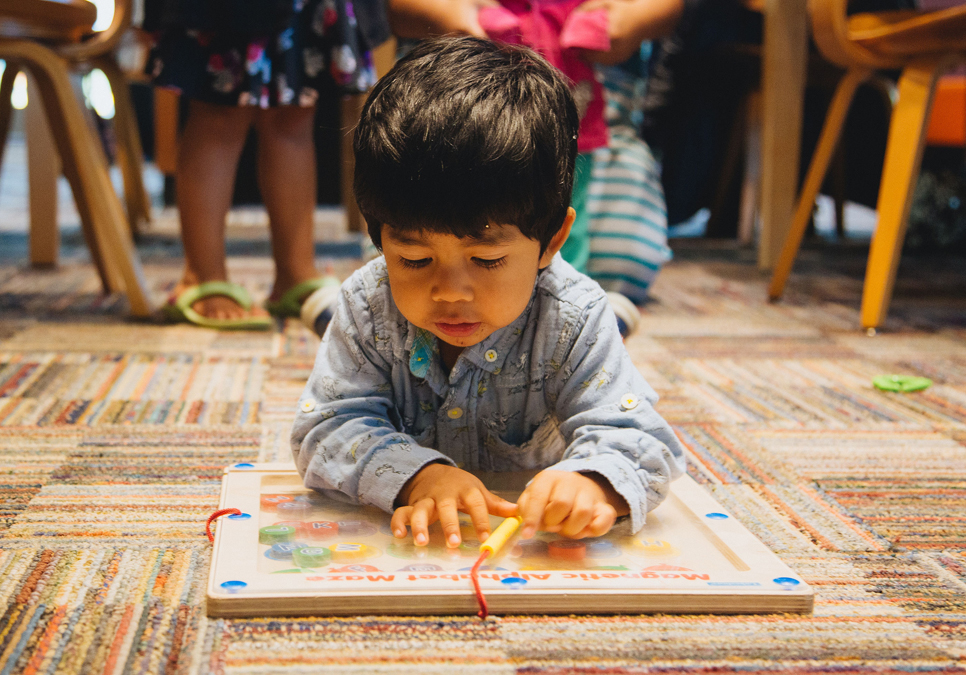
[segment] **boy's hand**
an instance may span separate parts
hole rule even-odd
[[[428,526],[437,520],[441,523],[447,546],[456,548],[461,542],[458,510],[470,516],[480,541],[484,541],[490,534],[489,514],[506,517],[516,514],[517,506],[491,493],[478,478],[463,470],[439,463],[427,465],[408,481],[399,494],[398,501],[407,505],[395,509],[390,525],[394,535],[398,538],[406,537],[406,525],[411,526],[414,542],[418,547],[429,543]]]
[[[569,471],[543,470],[533,479],[518,500],[518,514],[523,520],[522,538],[531,538],[538,529],[576,539],[603,535],[610,530],[619,515],[626,515],[630,511],[625,501],[613,488],[605,478],[597,474],[583,474]]]

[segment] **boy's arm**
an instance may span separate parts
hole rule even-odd
[[[661,38],[671,34],[680,20],[685,8],[685,0],[589,0],[578,7],[578,11],[587,11],[605,9],[608,15],[608,30],[611,43],[610,51],[587,51],[588,60],[605,65],[614,65],[624,62],[639,49],[642,41]]]
[[[394,406],[390,362],[376,349],[372,324],[359,326],[367,320],[367,312],[359,311],[355,317],[345,293],[355,294],[352,305],[369,308],[364,288],[348,289],[344,287],[331,323],[320,346],[313,371],[298,404],[299,408],[292,432],[292,448],[297,467],[307,486],[335,498],[372,505],[391,513],[397,496],[408,480],[427,464],[441,462],[452,465],[453,461],[435,450],[420,446],[412,437],[398,430],[402,425]]]
[[[621,341],[613,313],[605,301],[601,300],[587,310],[586,320],[558,372],[555,408],[562,434],[569,444],[561,461],[549,469],[601,475],[627,503],[633,532],[643,527],[646,512],[656,507],[667,495],[670,481],[682,474],[685,468],[683,447],[669,425],[652,407],[658,397],[635,367]]]

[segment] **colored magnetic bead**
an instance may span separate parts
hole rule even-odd
[[[331,553],[328,548],[314,547],[297,548],[294,552],[294,561],[300,567],[304,567],[313,568],[325,565],[331,557]]]
[[[259,544],[271,544],[289,542],[294,538],[295,532],[295,528],[289,525],[271,525],[259,529]]]
[[[548,548],[549,556],[554,559],[569,561],[582,561],[586,556],[586,543],[574,540],[557,540],[549,543]]]
[[[332,545],[328,548],[331,551],[333,560],[339,562],[363,559],[369,555],[368,551],[368,547],[360,543],[355,543],[347,542]]]
[[[276,512],[287,517],[300,518],[309,515],[312,509],[312,505],[306,501],[294,500],[282,502],[277,504],[276,508]]]
[[[306,524],[306,535],[313,540],[320,540],[329,538],[339,534],[339,523],[328,521],[313,521]]]
[[[261,495],[260,502],[262,509],[267,510],[275,510],[279,504],[293,501],[293,497],[288,495],[272,494]]]
[[[299,548],[304,547],[304,544],[292,543],[277,543],[272,545],[270,549],[266,552],[266,556],[275,560],[288,560],[292,559],[294,552]]]

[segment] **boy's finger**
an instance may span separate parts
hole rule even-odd
[[[485,508],[489,514],[505,518],[516,515],[518,510],[518,505],[494,494],[484,489],[481,494],[485,502]]]
[[[519,514],[523,521],[523,527],[521,533],[522,538],[527,539],[533,536],[541,524],[549,495],[550,486],[535,478],[524,494],[527,498],[518,502]]]
[[[569,517],[572,511],[576,497],[576,488],[568,483],[558,482],[554,486],[547,503],[543,516],[543,522],[545,526],[553,528],[563,524],[565,520]]]
[[[594,499],[585,492],[580,492],[576,496],[567,519],[563,522],[560,533],[566,537],[575,538],[579,536],[591,522],[596,514],[595,503]]]
[[[605,535],[613,526],[616,521],[616,512],[613,507],[607,504],[600,504],[595,511],[595,514],[586,529],[586,536],[596,537]]]
[[[463,496],[463,510],[470,516],[479,541],[482,542],[489,536],[490,532],[488,501],[484,494],[479,490],[473,490]]]
[[[436,507],[447,547],[454,548],[459,546],[461,540],[458,513],[455,502],[450,501],[446,501],[437,504]]]
[[[398,538],[402,538],[406,536],[407,532],[407,526],[409,523],[413,507],[409,506],[404,506],[395,510],[391,519],[390,526],[394,536]]]
[[[429,543],[428,526],[431,518],[435,521],[435,513],[436,509],[434,500],[430,499],[423,499],[413,505],[413,509],[410,519],[410,524],[413,535],[414,543],[418,546],[425,546]]]

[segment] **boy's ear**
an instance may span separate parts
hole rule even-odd
[[[560,229],[551,240],[540,258],[539,265],[539,269],[543,269],[550,264],[554,256],[562,248],[568,237],[576,217],[576,211],[571,207],[569,207],[563,223]]]

